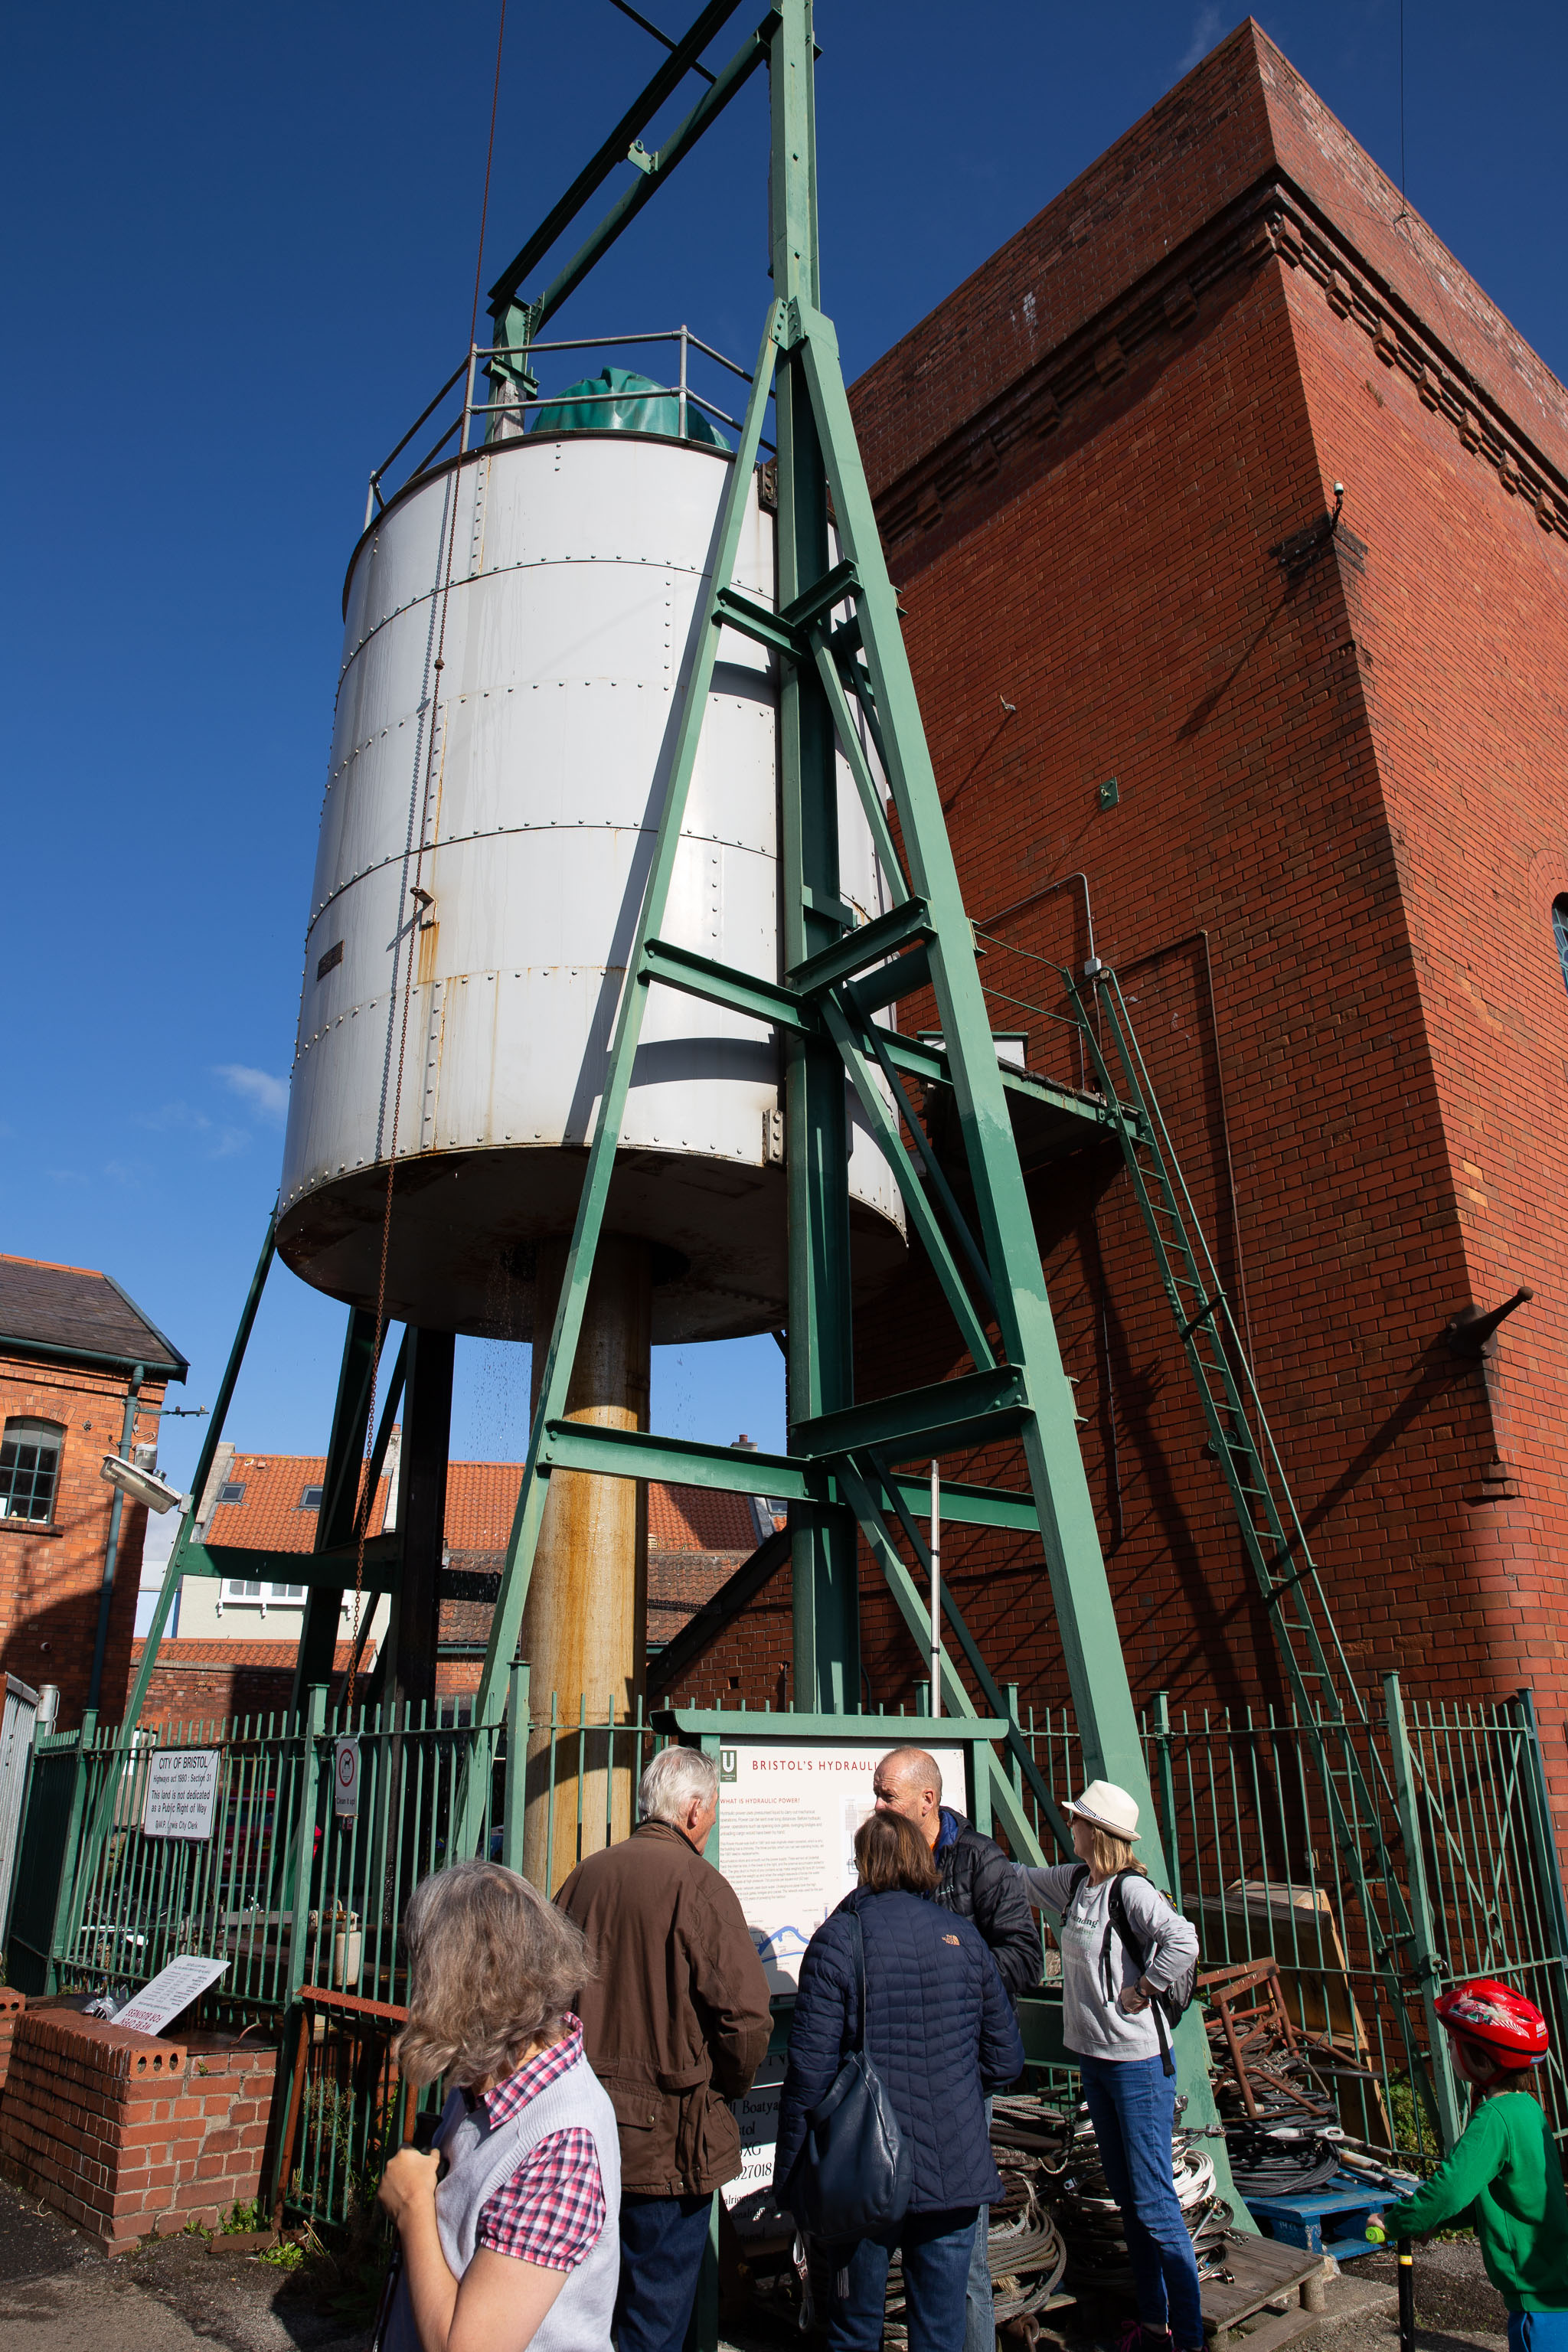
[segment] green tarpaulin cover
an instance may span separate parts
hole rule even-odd
[[[599,375],[574,383],[551,403],[537,411],[530,429],[535,433],[594,430],[622,430],[679,438],[679,395],[637,373],[606,366]],[[726,450],[731,446],[689,397],[685,438]]]

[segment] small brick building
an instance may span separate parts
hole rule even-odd
[[[116,1490],[101,1475],[102,1455],[120,1451],[130,1409],[130,1443],[154,1445],[165,1386],[185,1380],[187,1362],[106,1273],[0,1255],[0,1667],[36,1688],[53,1684],[61,1692],[56,1728],[74,1728],[89,1701],[107,1564],[110,1581],[107,1644],[98,1704],[104,1721],[119,1720],[126,1695],[146,1510],[127,1498],[121,1509],[115,1560],[107,1562]]]
[[[851,397],[997,1029],[1026,1029],[1031,1068],[1081,1082],[1058,971],[1097,954],[1120,972],[1187,1180],[1250,1346],[1258,1381],[1355,1676],[1397,1667],[1421,1693],[1468,1699],[1535,1686],[1552,1786],[1568,1828],[1568,394],[1265,36],[1249,20],[859,381]],[[1127,1178],[1113,1145],[1029,1171],[1030,1193],[1136,1697],[1207,1704],[1284,1697],[1283,1680]],[[952,1528],[943,1566],[997,1678],[1055,1705],[1067,1692],[1037,1542]],[[859,1321],[857,1394],[870,1398],[967,1369],[935,1286],[915,1253],[897,1288]],[[787,1568],[681,1684],[710,1704],[732,1682],[761,1705],[789,1647]],[[909,1700],[921,1659],[867,1563],[862,1655],[875,1702]],[[1449,1352],[1449,1318],[1501,1302],[1532,1289],[1480,1361]],[[947,1463],[950,1476],[1022,1486],[1022,1460],[1007,1447]],[[931,1023],[930,1000],[900,1007],[901,1026]]]

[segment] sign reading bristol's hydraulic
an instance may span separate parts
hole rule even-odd
[[[773,1993],[789,1994],[796,1989],[800,1959],[814,1931],[858,1882],[852,1845],[856,1832],[874,1808],[873,1782],[877,1765],[890,1744],[885,1737],[873,1742],[838,1745],[741,1739],[720,1745],[719,1867],[737,1895]],[[942,1776],[943,1801],[956,1811],[967,1810],[965,1750],[945,1748],[931,1751]]]

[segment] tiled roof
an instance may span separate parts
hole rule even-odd
[[[316,1505],[303,1506],[300,1498],[307,1490],[320,1486],[324,1478],[326,1457],[237,1454],[228,1471],[229,1482],[245,1489],[242,1501],[217,1504],[205,1534],[207,1542],[249,1549],[307,1553],[313,1548],[318,1513]],[[380,1533],[390,1484],[382,1477],[371,1518],[370,1533]]]
[[[100,1271],[66,1266],[16,1256],[0,1255],[0,1344],[26,1351],[31,1347],[70,1359],[103,1360],[128,1371],[141,1362],[150,1377],[183,1382],[189,1366],[182,1356],[111,1278]]]
[[[236,1452],[227,1477],[246,1489],[242,1502],[218,1505],[213,1514],[206,1538],[216,1544],[282,1551],[309,1551],[314,1543],[316,1508],[300,1507],[301,1494],[324,1479],[325,1457]],[[743,1559],[759,1540],[750,1500],[744,1496],[700,1488],[650,1483],[648,1496],[649,1554],[728,1552]],[[521,1464],[455,1462],[448,1465],[445,1534],[452,1553],[505,1553],[522,1473]],[[388,1481],[381,1480],[370,1530],[379,1533],[387,1498]]]
[[[156,1670],[196,1669],[226,1666],[292,1671],[298,1655],[298,1642],[182,1639],[161,1645]],[[341,1642],[334,1648],[333,1671],[347,1673],[353,1644]],[[361,1659],[360,1673],[368,1674],[375,1660],[376,1643],[368,1640]],[[132,1668],[140,1666],[146,1644],[139,1639],[132,1644]]]
[[[759,1540],[750,1501],[746,1496],[715,1489],[652,1484],[648,1495],[648,1539],[650,1549],[716,1549],[741,1547],[748,1554]]]

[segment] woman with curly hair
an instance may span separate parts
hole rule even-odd
[[[408,1964],[408,2023],[395,2047],[400,2072],[412,2085],[445,2077],[449,2089],[432,2154],[404,2147],[388,2164],[379,2195],[400,2231],[403,2266],[384,2346],[395,2352],[608,2352],[618,2273],[619,2147],[614,2109],[584,2057],[581,2024],[568,2004],[592,1973],[582,1933],[517,1874],[491,1862],[468,1861],[426,1878],[416,1890],[404,1922]]]

